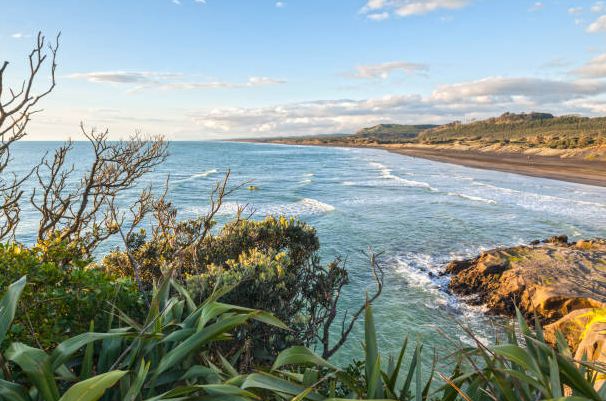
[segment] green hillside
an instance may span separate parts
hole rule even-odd
[[[493,143],[517,143],[556,148],[574,148],[585,147],[605,143],[606,139],[606,117],[591,118],[570,115],[557,117],[544,113],[524,113],[520,114],[506,113],[498,117],[466,124],[455,122],[426,130],[420,133],[418,137],[418,142],[431,144],[450,143],[456,141],[467,141]]]
[[[531,112],[532,113],[505,113],[500,116],[464,124],[458,121],[442,125],[419,125],[381,124],[361,129],[352,135],[340,134],[277,138],[271,138],[270,142],[355,146],[364,146],[419,143],[424,144],[448,144],[461,143],[480,146],[496,144],[507,145],[507,144],[518,145],[523,148],[533,147],[563,149],[583,148],[606,144],[606,117],[584,117],[571,115],[555,116],[551,114]]]
[[[437,127],[436,125],[412,125],[390,124],[380,124],[375,126],[359,130],[353,137],[363,138],[381,143],[393,143],[408,142],[412,139],[416,138],[420,132]]]

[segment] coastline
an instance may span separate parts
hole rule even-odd
[[[556,156],[547,156],[517,152],[491,152],[476,150],[462,150],[454,149],[422,147],[406,145],[362,145],[358,146],[344,143],[314,143],[283,140],[277,141],[249,140],[239,140],[239,142],[267,143],[289,145],[335,147],[364,148],[380,149],[411,157],[417,157],[434,161],[488,170],[492,170],[563,181],[595,186],[606,187],[606,161],[598,161],[575,158],[564,158]]]
[[[520,153],[496,153],[473,151],[405,149],[388,149],[380,147],[391,152],[441,162],[489,170],[493,170],[530,176],[544,178],[596,186],[606,187],[606,162],[593,161],[546,156],[530,156]]]

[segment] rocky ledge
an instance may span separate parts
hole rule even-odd
[[[528,245],[489,250],[472,259],[450,262],[444,272],[451,275],[450,288],[455,294],[466,296],[466,300],[472,303],[485,305],[494,314],[513,315],[516,305],[528,318],[536,314],[545,326],[546,337],[553,341],[556,329],[562,331],[570,344],[578,352],[595,352],[606,340],[603,331],[606,325],[606,239],[598,239],[569,242],[567,236],[557,236],[544,241],[535,241]]]

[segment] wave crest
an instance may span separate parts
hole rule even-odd
[[[257,216],[262,216],[279,215],[295,217],[300,216],[312,216],[325,214],[335,210],[335,207],[331,205],[312,198],[305,198],[298,201],[289,203],[279,204],[251,205],[246,205],[244,214],[252,212]],[[225,202],[217,215],[225,216],[234,215],[243,204],[234,202]],[[187,214],[202,215],[208,212],[208,207],[194,207],[187,210]]]
[[[392,180],[399,183],[409,187],[414,187],[427,189],[431,191],[437,192],[438,190],[430,185],[429,183],[418,181],[406,179],[393,174],[391,169],[380,163],[375,162],[371,162],[370,166],[379,170],[381,177],[385,179]]]
[[[176,180],[173,180],[172,183],[180,183],[194,180],[198,178],[208,177],[209,176],[217,173],[218,169],[214,168],[202,172],[193,174],[188,177]]]

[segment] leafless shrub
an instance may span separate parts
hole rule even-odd
[[[119,232],[124,223],[123,216],[116,213],[116,199],[122,193],[133,188],[143,176],[151,171],[166,159],[168,153],[167,144],[162,137],[143,138],[137,133],[125,141],[108,141],[108,131],[87,130],[81,125],[82,134],[88,139],[93,151],[92,162],[76,185],[70,185],[75,171],[74,166],[67,163],[68,155],[73,148],[73,143],[69,142],[57,149],[52,158],[45,158],[35,171],[38,183],[30,198],[33,205],[41,214],[37,236],[39,242],[53,240],[79,244],[86,254],[90,254],[102,241]],[[150,189],[146,187],[131,210],[135,214],[130,226],[136,226],[151,209],[152,198]]]
[[[56,57],[59,46],[59,35],[57,35],[55,42],[47,44],[45,37],[40,33],[38,33],[36,42],[28,57],[29,65],[28,77],[24,79],[19,90],[5,87],[6,72],[9,62],[5,60],[0,67],[0,240],[13,235],[20,219],[20,207],[19,203],[23,193],[21,185],[27,177],[19,177],[5,172],[11,158],[10,146],[27,135],[27,126],[33,115],[41,111],[38,107],[40,100],[52,92],[56,84],[55,76],[57,64]],[[35,93],[34,89],[39,77],[45,71],[44,64],[50,64],[50,84],[39,93]]]

